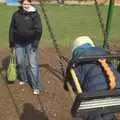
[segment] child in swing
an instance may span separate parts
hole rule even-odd
[[[79,64],[75,69],[76,74],[79,81],[80,81],[83,92],[92,92],[102,90],[108,90],[108,84],[106,78],[107,80],[107,78],[104,72],[102,67],[96,62],[88,62],[90,63],[80,64]],[[105,50],[102,48],[96,47],[94,43],[91,39],[90,37],[86,36],[82,36],[80,37],[79,37],[74,41],[72,51],[72,58],[70,59],[74,59],[80,56],[93,56],[97,55],[102,56],[107,54]],[[88,114],[81,120],[116,120],[115,116],[112,114],[106,115],[95,113],[91,115],[89,114]],[[111,71],[113,72],[116,79],[116,84],[113,83],[111,86],[111,88],[114,88],[119,89],[120,87],[120,76],[116,69],[110,64]],[[71,85],[73,89],[74,92],[76,92],[76,88],[71,79],[71,77],[69,71],[67,70],[66,74],[67,78],[67,80]],[[79,119],[74,119],[77,120]],[[68,69],[70,68],[66,68]]]

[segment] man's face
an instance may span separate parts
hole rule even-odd
[[[23,5],[23,9],[24,11],[28,11],[28,10],[31,4],[29,1],[26,0],[24,1],[22,7]]]

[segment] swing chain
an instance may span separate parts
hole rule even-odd
[[[58,61],[61,67],[62,76],[64,77],[65,73],[64,71],[66,70],[64,70],[63,59],[66,63],[67,60],[65,60],[69,58],[65,58],[62,54],[60,50],[60,48],[58,44],[56,39],[55,38],[54,33],[53,35],[53,30],[52,29],[47,15],[44,8],[44,4],[43,4],[42,0],[38,1],[40,2],[40,6],[45,19],[46,24],[48,28],[48,30],[52,39],[53,44],[57,54]]]

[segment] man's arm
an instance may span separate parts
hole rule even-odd
[[[41,38],[42,34],[42,26],[40,16],[36,11],[35,22],[35,39],[33,43],[33,47],[37,49],[37,48],[39,44],[39,42]]]
[[[9,29],[9,46],[10,48],[14,48],[15,46],[14,35],[14,31],[15,19],[15,13],[12,17],[11,22]]]

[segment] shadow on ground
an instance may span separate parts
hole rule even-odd
[[[28,103],[26,103],[24,104],[24,108],[23,112],[20,117],[20,120],[48,120],[48,118],[45,114],[45,113],[38,110],[34,108],[32,104]]]

